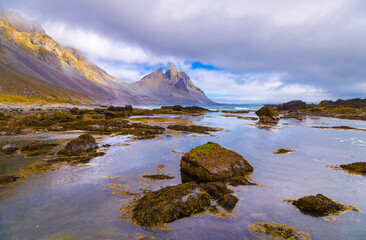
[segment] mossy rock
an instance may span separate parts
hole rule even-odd
[[[201,181],[216,181],[220,182],[229,181],[233,178],[238,176],[242,176],[244,177],[253,171],[253,167],[239,154],[235,152],[222,147],[218,143],[208,142],[207,143],[197,147],[193,149],[189,152],[183,155],[180,163],[181,171],[182,171],[196,178]]]
[[[352,174],[356,174],[364,176],[366,176],[366,162],[354,162],[356,163],[346,164],[340,165],[340,168]]]
[[[286,154],[291,152],[295,152],[295,150],[288,148],[281,148],[277,150],[272,153],[277,155],[281,154]]]
[[[266,106],[264,106],[255,112],[257,116],[258,116],[260,120],[258,121],[263,122],[276,122],[280,120],[279,114],[276,112],[272,110]]]
[[[22,178],[14,175],[1,175],[0,178],[0,186],[6,186],[11,184],[15,182],[19,179]]]
[[[143,174],[145,175],[140,175],[140,177],[153,181],[154,181],[158,182],[156,181],[170,180],[175,178],[175,177],[164,174]]]
[[[186,183],[173,186],[169,186],[153,192],[149,192],[139,199],[136,205],[132,211],[132,216],[133,220],[137,225],[149,228],[163,225],[166,223],[204,211],[206,207],[210,206],[211,202],[211,198],[205,191],[201,190],[198,184],[194,183]]]
[[[18,149],[14,143],[9,141],[1,148],[1,149],[0,153],[7,154],[13,154],[17,149],[18,151]]]
[[[20,153],[21,153],[29,157],[32,156],[43,155],[48,153],[58,144],[51,144],[43,143],[39,141],[33,141],[24,146],[20,149]]]
[[[236,204],[239,200],[238,197],[237,197],[233,195],[234,191],[233,190],[228,188],[228,184],[227,183],[217,182],[210,182],[206,183],[201,183],[199,186],[203,189],[211,196],[213,200],[217,200],[217,204],[224,208],[224,209],[228,211],[232,211],[236,205]]]
[[[253,225],[249,225],[247,228],[250,232],[254,232],[258,234],[264,236],[257,236],[256,240],[257,239],[271,239],[280,240],[284,239],[295,240],[302,240],[311,239],[311,237],[309,233],[305,233],[301,231],[297,231],[297,229],[292,226],[288,226],[284,224],[280,224],[275,222],[270,223],[260,222],[262,223],[257,222]]]
[[[93,136],[89,134],[82,134],[77,138],[70,140],[63,149],[58,152],[59,155],[76,155],[84,152],[95,151],[98,147],[96,142]]]
[[[333,214],[337,214],[339,212],[346,211],[350,209],[346,206],[342,204],[338,203],[327,197],[321,194],[317,194],[316,196],[310,195],[293,201],[292,204],[299,209],[302,213],[317,217],[321,217]]]
[[[168,129],[178,131],[190,133],[196,133],[209,134],[210,132],[214,132],[218,131],[218,129],[211,127],[196,125],[180,125],[176,124],[178,125],[170,125],[167,127]]]

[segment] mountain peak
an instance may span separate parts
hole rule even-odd
[[[167,78],[171,79],[175,76],[177,75],[177,71],[174,65],[172,64],[171,64],[166,71],[165,74]]]

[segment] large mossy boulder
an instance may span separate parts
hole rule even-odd
[[[258,121],[263,122],[278,122],[280,119],[279,114],[276,112],[272,110],[268,107],[266,106],[264,106],[255,112],[257,116],[258,116],[260,120]]]
[[[206,207],[210,206],[211,202],[211,198],[210,195],[200,188],[198,184],[190,182],[173,186],[169,186],[156,191],[146,193],[143,197],[139,199],[136,205],[132,211],[132,216],[133,220],[137,225],[149,228],[150,227],[160,226],[166,223],[204,211]]]
[[[235,152],[222,147],[218,143],[208,142],[207,143],[199,146],[193,149],[189,152],[183,155],[180,163],[181,171],[190,175],[194,177],[203,182],[212,181],[222,182],[229,181],[235,177],[243,177],[252,172],[253,168],[241,155]]]
[[[310,195],[311,196],[306,196],[297,200],[296,200],[291,203],[301,211],[299,212],[317,217],[321,217],[333,214],[337,214],[339,212],[350,210],[350,208],[349,207],[342,204],[338,203],[327,197],[321,194],[317,194],[316,196]]]
[[[97,144],[93,136],[89,134],[82,134],[77,138],[70,140],[63,149],[58,152],[59,155],[67,155],[71,156],[72,155],[76,155],[81,153],[94,151],[94,150],[98,148]]]
[[[5,144],[1,149],[0,153],[7,154],[11,154],[15,152],[18,148],[16,146],[14,142],[9,141],[5,143]]]

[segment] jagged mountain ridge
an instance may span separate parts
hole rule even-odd
[[[195,86],[189,77],[185,72],[181,71],[177,71],[174,65],[170,65],[164,74],[162,68],[146,76],[139,81],[133,84],[153,98],[157,99],[161,102],[168,103],[173,102],[177,104],[198,104],[202,105],[211,104],[215,103],[209,99],[204,95],[203,91]]]
[[[136,105],[149,104],[214,104],[206,97],[202,91],[195,87],[187,75],[182,72],[178,72],[170,67],[165,75],[160,79],[160,83],[151,85],[146,80],[149,75],[137,83],[125,83],[110,75],[100,68],[92,63],[78,50],[60,45],[47,35],[40,25],[29,21],[16,14],[0,10],[0,94],[12,94],[45,99],[49,101],[78,101],[86,103],[113,104],[132,104]],[[170,85],[175,81],[174,87]]]

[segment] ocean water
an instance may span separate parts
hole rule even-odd
[[[262,127],[255,125],[255,121],[222,116],[220,111],[199,116],[170,116],[176,118],[225,129],[211,136],[191,134],[173,135],[165,135],[156,139],[129,142],[127,136],[111,136],[99,139],[99,144],[112,144],[105,156],[95,158],[86,167],[80,168],[68,167],[33,178],[28,178],[10,188],[0,196],[0,239],[136,239],[144,235],[148,236],[152,235],[159,239],[256,239],[256,235],[247,230],[247,226],[259,222],[276,222],[294,226],[300,231],[310,233],[313,239],[366,239],[366,177],[351,175],[325,167],[327,166],[362,161],[366,161],[366,132],[349,130],[336,130],[312,128],[312,126],[333,126],[346,125],[366,129],[366,122],[317,117],[309,117],[301,121],[283,118],[275,127]],[[120,208],[128,199],[111,193],[108,183],[119,183],[127,189],[134,189],[140,187],[141,183],[150,184],[149,189],[156,190],[162,187],[181,183],[180,166],[181,154],[208,141],[213,141],[244,156],[254,168],[252,178],[260,186],[244,186],[232,187],[240,200],[228,219],[206,214],[181,219],[168,224],[169,230],[150,230],[135,226],[127,221],[117,220],[122,214]],[[306,195],[313,195],[321,193],[337,201],[358,206],[359,212],[350,211],[330,220],[304,215],[283,200],[288,199],[297,199]],[[137,175],[154,173],[156,166],[162,164],[166,165],[165,173],[177,177],[171,180],[154,183],[141,179]],[[296,152],[283,155],[273,155],[278,148],[293,148]],[[10,170],[17,166],[10,166],[23,159],[14,158],[6,160]],[[241,116],[255,116],[252,112]],[[56,136],[48,136],[53,142]],[[32,137],[20,141],[30,141]],[[121,178],[117,180],[109,176]],[[64,138],[72,137],[67,134]]]

